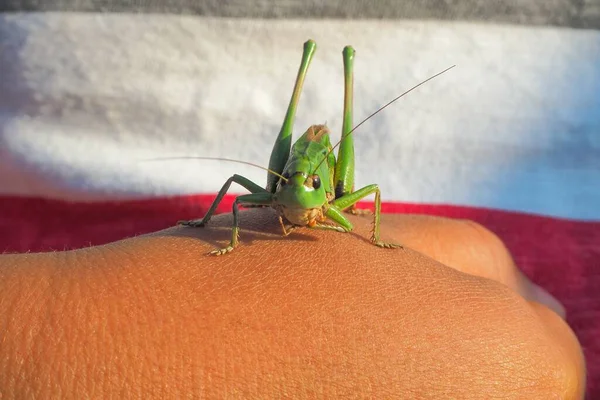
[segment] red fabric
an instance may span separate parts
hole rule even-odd
[[[472,219],[491,229],[504,240],[518,264],[531,279],[546,288],[564,304],[568,313],[568,321],[584,347],[588,368],[588,398],[600,398],[600,222],[583,222],[494,210],[466,207],[430,205],[396,204],[383,204],[383,211],[389,213],[415,213]],[[171,226],[179,219],[197,218],[203,215],[214,196],[210,195],[193,196],[134,201],[92,203],[74,203],[36,198],[0,197],[0,251],[9,252],[43,251],[72,249],[105,243]],[[218,211],[229,211],[234,196],[227,196]]]

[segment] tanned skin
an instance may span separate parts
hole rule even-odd
[[[529,282],[514,264],[504,245],[494,234],[472,222],[421,216],[383,215],[382,239],[404,244],[404,249],[392,251],[368,243],[371,218],[349,216],[356,229],[348,234],[302,228],[283,238],[274,209],[254,209],[240,212],[241,247],[226,257],[210,257],[206,253],[230,239],[231,215],[217,215],[204,230],[179,227],[106,245],[74,251],[0,256],[0,398],[229,398],[341,398],[580,399],[585,391],[585,367],[579,342],[563,319],[564,310],[554,299]]]

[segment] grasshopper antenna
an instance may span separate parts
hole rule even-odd
[[[277,172],[270,169],[254,163],[241,160],[232,159],[216,157],[187,156],[181,156],[179,157],[162,157],[143,160],[141,161],[154,161],[177,160],[185,159],[204,160],[209,160],[224,161],[238,163],[247,165],[255,167],[266,171],[278,177],[286,182],[289,180]]]
[[[380,112],[407,94],[421,86],[431,80],[443,74],[456,66],[457,65],[452,65],[444,70],[430,77],[409,89],[393,99],[381,107],[364,119],[358,124],[351,129],[348,133],[344,134],[341,138],[331,149],[325,156],[317,166],[314,170],[315,172],[319,167],[328,157],[341,143],[345,138],[351,134],[358,128],[363,124]]]

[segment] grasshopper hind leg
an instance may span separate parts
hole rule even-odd
[[[344,79],[344,98],[343,119],[342,136],[335,168],[334,181],[336,198],[341,198],[354,192],[355,162],[353,132],[353,86],[354,78],[353,74],[355,50],[350,46],[346,46],[343,51]],[[346,212],[355,215],[373,215],[372,211],[368,209],[359,209],[355,203],[343,210]]]
[[[343,118],[342,137],[338,153],[335,169],[334,179],[336,198],[341,198],[354,192],[355,162],[353,132],[353,87],[354,77],[353,75],[355,50],[350,46],[346,46],[343,51],[344,77],[344,99]],[[355,203],[343,210],[346,212],[355,215],[371,215],[373,211],[366,209],[359,209]]]

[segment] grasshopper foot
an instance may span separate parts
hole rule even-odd
[[[378,240],[373,237],[372,236],[371,241],[372,243],[379,247],[384,248],[390,249],[394,249],[398,248],[401,249],[405,248],[402,245],[394,243],[389,243]]]
[[[238,245],[239,241],[239,231],[237,227],[234,227],[234,229],[232,233],[232,239],[227,247],[219,249],[212,250],[209,254],[211,255],[218,256],[227,254],[233,251],[236,246]]]
[[[225,248],[220,249],[216,249],[210,252],[209,254],[211,255],[218,256],[227,254],[234,250],[234,246],[230,245]]]
[[[348,230],[341,226],[329,224],[326,224],[318,222],[311,226],[310,225],[306,226],[311,229],[334,230],[333,231],[344,233],[348,232]]]
[[[177,222],[177,225],[193,227],[204,227],[205,225],[205,223],[200,220],[181,220]]]

